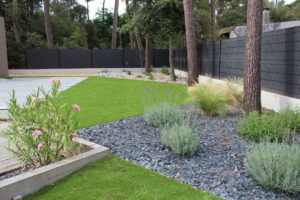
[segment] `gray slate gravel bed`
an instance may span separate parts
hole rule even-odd
[[[180,156],[176,155],[170,150],[161,144],[160,135],[160,130],[146,124],[142,116],[138,116],[96,126],[84,129],[80,132],[81,137],[88,139],[92,141],[110,148],[112,153],[120,157],[149,169],[156,171],[164,175],[198,188],[208,191],[213,194],[229,200],[299,200],[300,196],[294,196],[271,190],[266,189],[257,184],[247,173],[243,164],[244,154],[245,150],[254,144],[240,138],[236,130],[238,115],[233,115],[225,117],[206,117],[199,114],[192,122],[199,134],[199,149],[194,156]]]

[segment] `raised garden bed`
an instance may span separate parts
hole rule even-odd
[[[80,136],[96,143],[104,145],[110,148],[112,153],[134,163],[138,164],[142,166],[200,189],[206,190],[213,194],[221,197],[225,199],[236,200],[263,199],[274,200],[282,199],[289,200],[295,200],[300,198],[300,196],[292,195],[278,191],[266,189],[258,184],[247,172],[244,165],[244,158],[245,151],[255,143],[242,139],[236,129],[238,120],[242,116],[239,114],[235,114],[224,117],[207,117],[198,113],[192,120],[192,123],[195,127],[200,138],[199,143],[199,148],[193,156],[180,156],[175,154],[169,149],[164,147],[161,142],[161,136],[160,129],[152,127],[146,124],[142,116],[138,116],[84,129]]]
[[[103,146],[84,140],[76,137],[75,142],[79,143],[83,153],[40,168],[33,170],[28,171],[4,180],[0,181],[0,200],[10,200],[16,197],[23,197],[36,191],[37,191],[47,185],[51,184],[64,177],[79,169],[84,166],[92,162],[100,159],[104,157],[109,154],[109,149]]]

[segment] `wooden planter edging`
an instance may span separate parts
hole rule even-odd
[[[23,173],[14,177],[10,178],[0,181],[0,200],[11,200],[17,197],[23,197],[27,195],[37,191],[47,185],[49,185],[81,168],[86,165],[90,163],[98,160],[108,155],[109,153],[109,149],[103,146],[82,139],[78,138],[75,140],[82,146],[88,150],[88,151],[72,157],[51,164],[34,170]]]

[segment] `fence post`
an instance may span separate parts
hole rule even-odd
[[[122,52],[122,68],[125,68],[125,51],[123,47]]]
[[[220,40],[220,44],[219,57],[219,75],[218,73],[219,77],[220,80],[221,76],[220,78],[221,71],[220,73],[221,68],[221,64],[222,52],[222,40]]]
[[[58,66],[59,64],[58,68],[61,68],[61,54],[60,56],[61,53],[59,48],[58,51]]]
[[[91,65],[90,65],[92,69],[93,67],[93,51],[94,50],[90,49],[91,55]]]

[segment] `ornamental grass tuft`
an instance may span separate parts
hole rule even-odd
[[[201,83],[197,85],[194,86],[190,91],[190,99],[197,104],[198,104],[205,114],[209,116],[220,115],[224,115],[229,112],[229,110],[237,106],[237,101],[235,97],[231,91],[230,91],[226,85],[209,82],[210,83]]]

